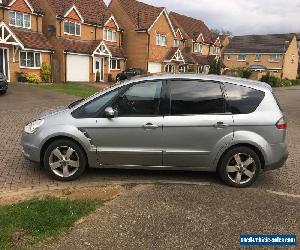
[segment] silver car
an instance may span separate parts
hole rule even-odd
[[[288,156],[286,141],[286,122],[283,114],[270,86],[260,82],[222,76],[188,75],[175,75],[155,75],[133,79],[114,86],[87,99],[78,101],[43,115],[26,126],[23,133],[22,142],[24,156],[32,161],[41,163],[50,176],[60,181],[69,181],[79,178],[88,167],[94,168],[159,169],[197,171],[216,171],[224,182],[235,187],[245,187],[254,183],[260,172],[279,168],[283,166]]]

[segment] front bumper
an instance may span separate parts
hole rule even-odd
[[[0,82],[0,91],[6,91],[8,88],[8,84],[6,83]]]
[[[29,160],[36,163],[40,163],[40,148],[35,145],[33,135],[27,134],[24,132],[23,131],[22,138],[22,143],[21,143],[23,148],[22,152],[24,157]]]

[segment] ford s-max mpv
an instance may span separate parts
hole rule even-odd
[[[90,97],[49,112],[32,121],[25,127],[22,138],[23,153],[29,160],[41,163],[50,176],[58,180],[67,181],[79,178],[87,167],[94,168],[156,169],[196,171],[216,171],[224,182],[235,187],[245,187],[254,183],[260,172],[276,169],[283,166],[288,156],[287,146],[285,141],[287,125],[283,114],[270,86],[260,82],[222,76],[200,75],[165,74],[140,77],[123,82]]]

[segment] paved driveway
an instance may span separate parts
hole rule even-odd
[[[215,174],[211,173],[166,172],[158,171],[120,170],[90,170],[78,181],[72,183],[64,184],[50,180],[39,167],[23,159],[21,152],[20,141],[20,135],[24,125],[39,114],[54,107],[67,104],[76,99],[76,97],[23,85],[11,85],[7,96],[0,96],[0,191],[23,189],[24,188],[43,188],[62,185],[85,185],[94,182],[101,184],[105,184],[111,182],[157,182],[161,181],[170,182],[190,183],[199,182],[220,183]],[[299,168],[300,136],[300,88],[293,87],[293,88],[277,90],[277,94],[287,115],[289,122],[289,137],[288,142],[291,155],[285,168],[273,172],[263,173],[253,188],[264,189],[295,194],[300,194],[300,172]]]

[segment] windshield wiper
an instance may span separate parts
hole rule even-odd
[[[68,106],[69,110],[70,109],[74,107],[78,104],[85,100],[86,99],[81,99],[76,101],[75,101]]]

